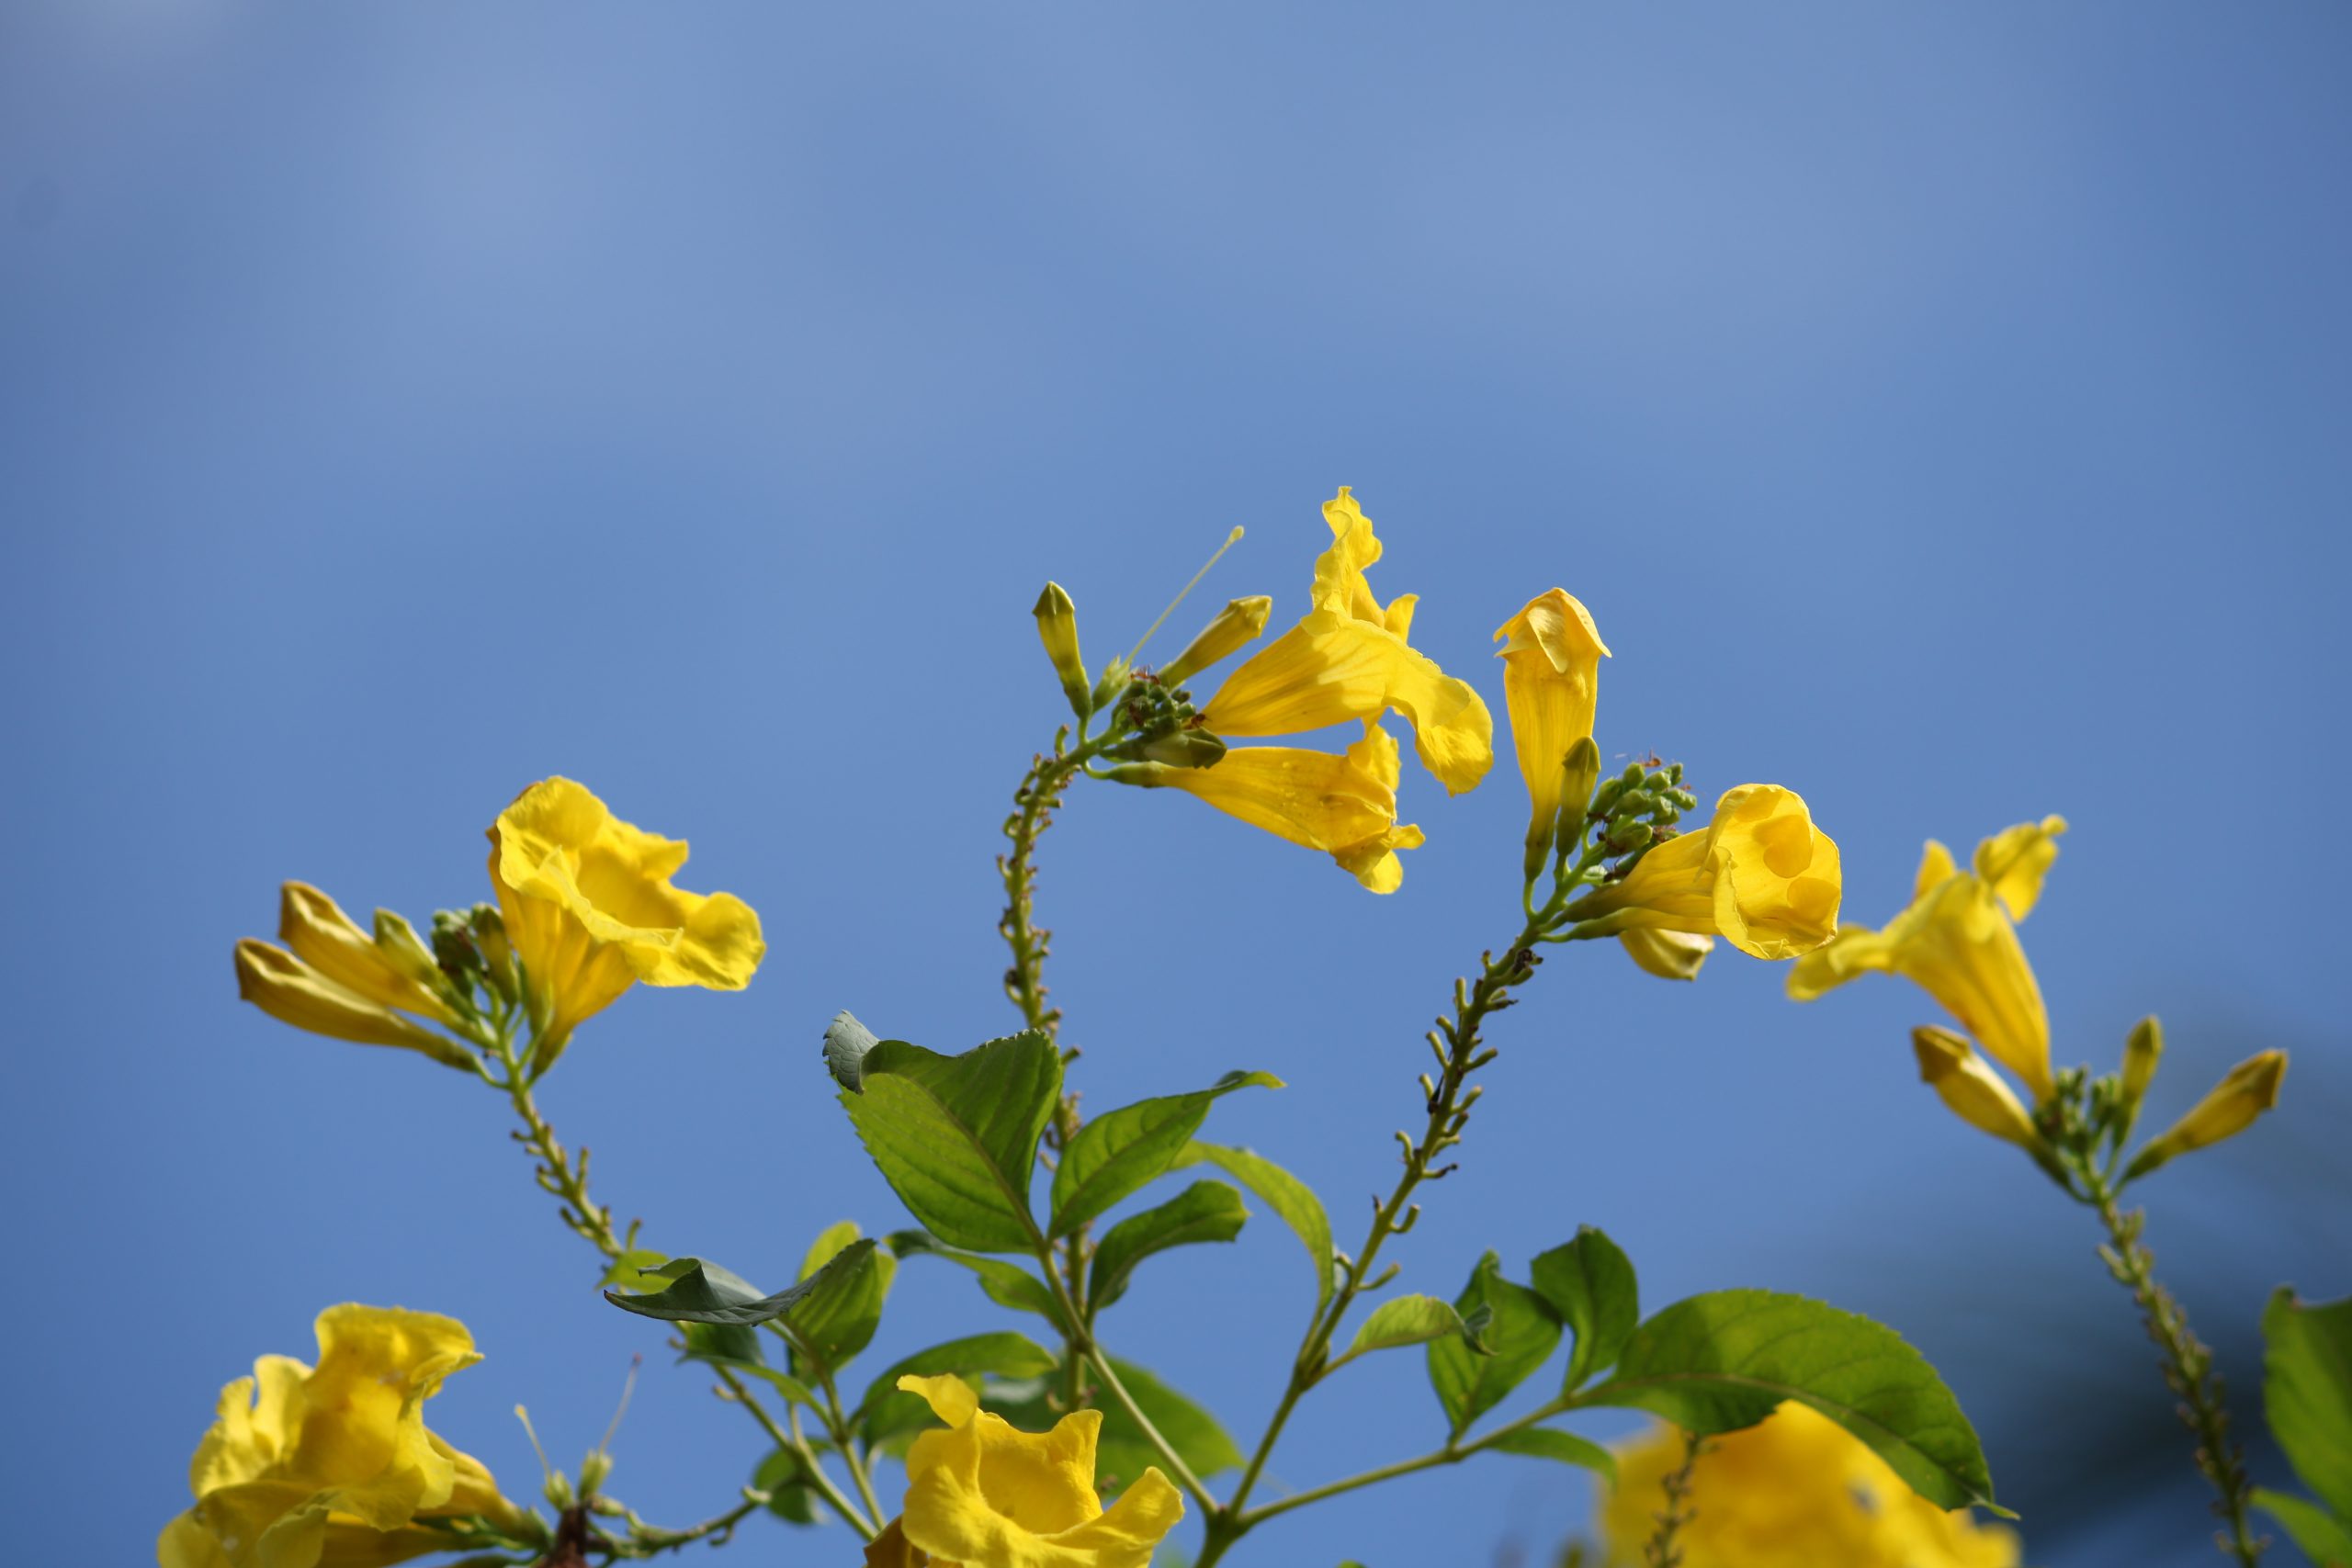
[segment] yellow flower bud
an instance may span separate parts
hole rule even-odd
[[[2125,1048],[2121,1076],[2121,1102],[2127,1114],[2135,1113],[2159,1066],[2164,1043],[2161,1023],[2154,1016],[2143,1019],[2132,1030]]]
[[[360,1043],[389,1045],[416,1050],[452,1066],[473,1072],[474,1061],[465,1048],[394,1010],[343,987],[292,954],[256,939],[244,939],[236,943],[235,963],[241,997],[271,1016],[307,1032]]]
[[[1082,661],[1073,601],[1058,584],[1049,581],[1042,592],[1034,608],[1041,641],[1074,712],[1083,719],[1092,709],[1092,686]]]
[[[1531,797],[1531,818],[1526,840],[1525,875],[1532,884],[1549,852],[1557,818],[1563,814],[1566,761],[1578,741],[1589,741],[1596,709],[1598,662],[1609,654],[1586,607],[1565,591],[1555,587],[1530,602],[1494,634],[1506,647],[1496,656],[1505,660],[1505,694],[1517,758]]]
[[[1158,671],[1163,685],[1178,686],[1192,675],[1225,659],[1262,634],[1270,616],[1272,599],[1263,595],[1234,599],[1172,660]]]
[[[434,994],[446,998],[449,984],[428,945],[407,919],[396,912],[379,908],[375,913],[373,924],[376,948],[388,964],[400,975]]]
[[[2028,1114],[2011,1089],[1962,1036],[1941,1028],[1922,1027],[1913,1030],[1912,1038],[1922,1080],[1933,1088],[1947,1108],[1970,1125],[2030,1150],[2039,1145],[2040,1138]]]
[[[2287,1064],[2286,1052],[2269,1050],[2237,1065],[2179,1121],[2142,1150],[2125,1172],[2126,1182],[2152,1172],[2177,1156],[2218,1144],[2247,1129],[2260,1114],[2275,1106]]]
[[[447,1000],[409,974],[366,931],[362,931],[329,896],[310,885],[290,881],[283,885],[279,937],[300,960],[338,986],[380,1006],[424,1015],[454,1026],[459,1017]]]
[[[1677,980],[1694,980],[1715,942],[1713,936],[1647,928],[1624,931],[1620,937],[1621,943],[1638,967],[1659,977]]]

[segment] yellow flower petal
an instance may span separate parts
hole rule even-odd
[[[235,963],[240,996],[274,1018],[308,1032],[349,1042],[412,1048],[464,1071],[473,1071],[472,1059],[463,1046],[395,1011],[347,989],[279,948],[249,937],[236,943]]]
[[[1765,960],[1791,957],[1817,947],[1832,937],[1842,886],[1838,847],[1814,826],[1803,798],[1778,785],[1747,784],[1724,794],[1706,829],[1672,838],[1644,854],[1622,882],[1606,886],[1575,906],[1584,919],[1610,917],[1602,931],[1658,930],[1722,937],[1745,953]]]
[[[359,928],[328,895],[306,884],[290,881],[282,886],[279,937],[298,958],[341,987],[380,1006],[429,1016],[454,1027],[459,1016],[443,998],[402,971],[367,931]]]
[[[1563,590],[1555,588],[1531,601],[1494,634],[1506,646],[1496,655],[1505,661],[1505,695],[1517,759],[1532,803],[1532,820],[1547,837],[1561,802],[1563,763],[1571,747],[1592,733],[1596,710],[1598,661],[1609,654],[1585,605]]]
[[[1711,936],[1645,928],[1624,931],[1620,936],[1621,944],[1639,968],[1664,979],[1694,980],[1715,942]]]
[[[1417,827],[1396,823],[1395,786],[1398,773],[1396,742],[1375,724],[1341,756],[1302,748],[1258,747],[1230,750],[1216,765],[1203,769],[1159,769],[1146,779],[1148,786],[1179,788],[1250,824],[1300,846],[1327,852],[1371,892],[1392,893],[1402,882],[1402,869],[1396,851],[1419,847],[1425,838]]]
[[[2132,1162],[2126,1179],[2148,1173],[2177,1156],[2212,1145],[2245,1131],[2260,1115],[2275,1107],[2288,1063],[2287,1053],[2271,1049],[2238,1064],[2179,1121],[2149,1145]]]
[[[2036,823],[2017,824],[1981,842],[1972,863],[1974,874],[1988,884],[2006,907],[2012,920],[2023,920],[2038,900],[2045,876],[2058,852],[2056,839],[2068,826],[2063,818],[2052,815]]]
[[[1932,1087],[1947,1108],[1964,1122],[1990,1134],[2030,1150],[2041,1142],[2032,1122],[2007,1084],[1979,1057],[1964,1038],[1941,1029],[1924,1027],[1913,1031],[1915,1053],[1922,1080]]]

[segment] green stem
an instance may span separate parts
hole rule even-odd
[[[1232,1539],[1260,1523],[1290,1511],[1381,1483],[1430,1469],[1460,1462],[1492,1448],[1505,1437],[1537,1425],[1574,1406],[1566,1399],[1557,1399],[1529,1414],[1499,1427],[1471,1443],[1454,1443],[1416,1457],[1385,1465],[1286,1496],[1237,1516],[1229,1534]],[[1215,1557],[1205,1552],[1195,1568],[1207,1568]]]
[[[1124,1412],[1135,1424],[1145,1439],[1166,1463],[1173,1477],[1214,1521],[1224,1510],[1169,1440],[1160,1432],[1124,1384],[1105,1352],[1087,1327],[1074,1329],[1070,1342],[1074,1355],[1082,1356]],[[1046,1280],[1064,1317],[1072,1324],[1080,1324],[1075,1304],[1051,1264],[1050,1248],[1041,1242],[1036,1254],[1046,1266]]]
[[[730,1367],[714,1364],[714,1370],[733,1401],[743,1405],[778,1449],[793,1453],[801,1462],[801,1470],[812,1489],[866,1540],[871,1540],[880,1532],[877,1525],[859,1511],[827,1475],[803,1435],[797,1430],[788,1433],[779,1426]]]
[[[1696,1514],[1688,1502],[1696,1464],[1704,1448],[1704,1439],[1696,1433],[1686,1432],[1684,1457],[1679,1467],[1663,1477],[1660,1483],[1667,1506],[1656,1516],[1655,1529],[1644,1547],[1643,1562],[1646,1568],[1678,1568],[1683,1560],[1678,1542],[1679,1534]]]

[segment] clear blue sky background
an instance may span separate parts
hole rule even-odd
[[[416,1058],[303,1037],[235,1001],[230,945],[272,928],[282,877],[422,917],[484,895],[482,828],[521,785],[560,771],[695,848],[685,884],[740,892],[763,911],[773,952],[748,994],[636,993],[585,1032],[545,1100],[651,1242],[775,1281],[826,1222],[902,1223],[831,1101],[816,1040],[835,1009],[946,1050],[1005,1031],[991,856],[1010,788],[1060,710],[1027,613],[1044,578],[1069,586],[1092,651],[1124,649],[1232,524],[1250,529],[1204,592],[1300,605],[1332,486],[1352,483],[1390,545],[1375,586],[1423,595],[1417,641],[1500,704],[1490,629],[1555,581],[1585,599],[1614,649],[1600,705],[1604,750],[1681,756],[1709,791],[1755,778],[1797,787],[1844,848],[1850,915],[1876,922],[1902,902],[1920,845],[2059,810],[2075,829],[2028,937],[2065,1059],[2107,1063],[2143,1011],[2172,1025],[2156,1118],[2262,1045],[2298,1053],[2278,1115],[2149,1187],[2159,1257],[2249,1395],[2267,1289],[2346,1292],[2345,987],[2335,928],[2352,428],[2352,15],[2331,4],[1985,6],[249,7],[77,0],[0,18],[0,651],[9,679],[6,1163],[18,1437],[4,1475],[17,1560],[140,1562],[221,1384],[346,1298],[456,1313],[489,1353],[435,1404],[435,1426],[529,1492],[516,1401],[567,1457],[601,1431],[633,1351],[654,1358],[618,1446],[621,1495],[666,1520],[722,1506],[757,1457],[745,1422],[594,1292],[592,1262],[531,1186],[492,1094]],[[1732,1283],[1804,1291],[1885,1315],[1938,1360],[1977,1418],[2040,1562],[2202,1563],[2200,1492],[2086,1219],[1916,1085],[1904,1032],[1933,1010],[1891,981],[1793,1008],[1775,970],[1727,953],[1679,989],[1596,949],[1557,961],[1510,1017],[1465,1158],[1400,1257],[1411,1286],[1450,1293],[1485,1247],[1523,1261],[1590,1221],[1632,1250],[1652,1303]],[[1522,801],[1508,763],[1472,797],[1408,785],[1430,840],[1393,899],[1177,795],[1083,789],[1044,854],[1056,987],[1094,1108],[1263,1066],[1293,1086],[1226,1101],[1212,1126],[1310,1179],[1353,1243],[1450,978],[1511,930]],[[1256,1432],[1309,1305],[1295,1242],[1262,1214],[1240,1242],[1148,1277],[1106,1325],[1119,1348]],[[1300,1515],[1252,1541],[1250,1562],[1484,1563],[1560,1539],[1589,1508],[1577,1473],[1499,1459]],[[1416,1359],[1359,1367],[1309,1403],[1274,1468],[1296,1486],[1426,1448],[1439,1433]],[[910,1265],[876,1358],[1004,1320],[957,1274]],[[746,1563],[847,1562],[850,1541],[767,1526],[731,1549]]]

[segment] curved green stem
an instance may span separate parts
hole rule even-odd
[[[793,1453],[801,1462],[801,1471],[810,1487],[865,1540],[872,1540],[879,1532],[879,1527],[845,1496],[825,1472],[804,1435],[796,1428],[788,1433],[777,1424],[732,1369],[722,1365],[713,1367],[731,1401],[742,1404],[779,1450]]]

